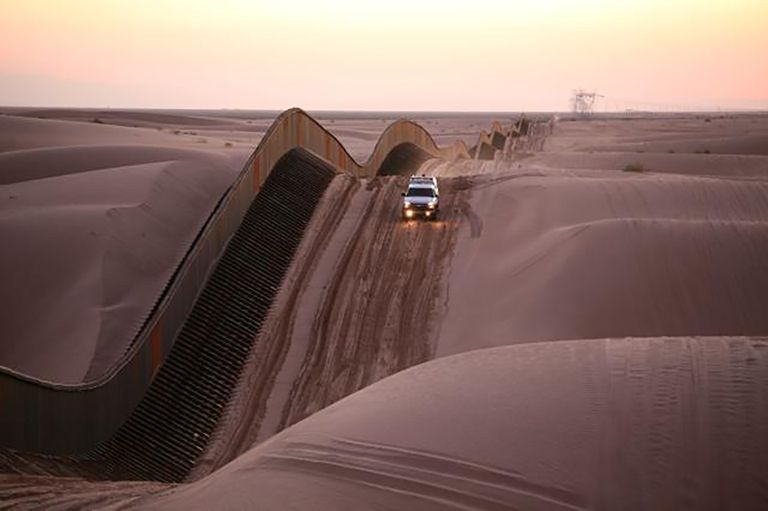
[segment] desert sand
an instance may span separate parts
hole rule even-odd
[[[128,347],[202,225],[247,158],[249,152],[224,146],[209,150],[185,136],[177,136],[152,129],[105,125],[89,122],[0,115],[0,230],[5,248],[0,254],[4,277],[0,298],[4,321],[0,364],[35,378],[62,384],[96,380],[111,368]]]
[[[559,121],[491,161],[426,162],[419,171],[441,177],[443,209],[438,223],[400,222],[401,176],[364,180],[338,175],[319,204],[215,437],[186,484],[98,482],[46,476],[0,475],[0,497],[12,505],[115,506],[179,509],[220,507],[236,509],[755,509],[768,507],[768,340],[768,265],[768,116],[680,116]],[[22,190],[30,205],[2,208],[3,238],[35,229],[35,215],[61,210],[74,219],[83,204],[96,203],[95,219],[118,204],[146,202],[163,215],[130,217],[127,226],[172,225],[176,249],[194,230],[195,215],[231,181],[240,149],[219,144],[202,152],[192,137],[150,127],[107,126],[75,119],[20,119],[0,117],[0,122],[50,122],[104,129],[100,157],[128,162],[91,170],[25,164],[26,150],[38,157],[88,149],[52,129],[47,145],[19,144],[0,171],[14,177],[1,190]],[[72,267],[18,278],[37,291],[61,281],[51,297],[82,282],[74,325],[89,325],[87,313],[102,313],[104,274],[84,276],[107,251],[81,242],[61,252]],[[386,122],[340,116],[322,121],[358,156],[368,153]],[[92,330],[84,343],[55,377],[74,381],[107,364],[112,347],[101,347]],[[106,303],[146,305],[179,254],[163,245],[143,255],[158,268],[132,294]],[[448,116],[421,120],[440,142],[461,138],[472,145],[481,119]],[[258,119],[217,120],[212,115],[194,115],[195,120],[171,119],[182,130],[210,128],[211,141],[235,124],[256,127]],[[103,172],[112,183],[126,182],[114,196],[98,201],[87,193]],[[161,197],[191,204],[181,220],[149,192],[165,176]],[[142,133],[141,149],[127,149],[112,130]],[[133,231],[114,230],[112,250],[122,254]],[[133,279],[128,262],[107,274]],[[178,184],[190,180],[210,193],[196,193]],[[13,343],[20,364],[34,358]],[[68,200],[49,180],[78,193]],[[130,322],[127,315],[115,316],[112,329]],[[83,219],[71,233],[87,231],[91,219]],[[43,257],[31,246],[25,257]]]
[[[186,509],[193,505],[207,507],[222,502],[243,509],[253,506],[265,509],[646,509],[751,509],[768,498],[767,415],[764,405],[767,391],[768,342],[739,338],[660,338],[652,339],[614,339],[534,344],[475,351],[434,361],[400,373],[327,408],[254,449],[206,479],[147,502],[149,508]]]
[[[105,506],[156,509],[553,509],[759,509],[767,497],[766,441],[767,340],[738,338],[635,338],[536,343],[473,351],[419,365],[366,388],[282,432],[201,481],[176,487],[145,483],[97,483],[41,477],[0,476],[0,490],[8,504],[58,505],[62,507]]]
[[[472,178],[470,205],[479,227],[459,238],[451,269],[449,306],[442,327],[437,354],[450,354],[484,346],[544,340],[630,336],[645,337],[665,335],[760,335],[768,329],[768,318],[763,300],[768,283],[764,254],[768,253],[768,180],[747,181],[655,173],[597,172],[518,171]]]

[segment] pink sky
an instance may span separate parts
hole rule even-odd
[[[297,105],[312,110],[451,110],[455,111],[566,110],[571,89],[581,87],[605,94],[599,109],[637,107],[663,109],[768,108],[768,2],[761,0],[647,0],[641,1],[589,0],[423,1],[409,0],[365,1],[144,0],[124,1],[102,0],[0,0],[0,105],[119,107],[279,109]]]

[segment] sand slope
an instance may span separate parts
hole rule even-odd
[[[585,169],[622,170],[628,165],[640,165],[648,171],[698,175],[715,175],[731,177],[768,177],[768,116],[756,114],[737,116],[679,116],[670,118],[654,117],[631,119],[600,119],[557,123],[553,136],[548,137],[543,152],[531,156],[520,163],[524,169]]]
[[[763,405],[768,397],[768,342],[734,338],[662,338],[658,339],[617,339],[535,344],[477,351],[434,361],[397,374],[359,392],[301,422],[202,481],[173,490],[167,497],[146,501],[147,507],[163,509],[198,507],[284,509],[759,509],[768,504],[768,411]]]
[[[248,153],[187,147],[155,130],[143,130],[87,123],[0,116],[0,144],[5,151],[0,153],[0,236],[4,242],[0,257],[4,280],[0,290],[0,305],[3,311],[3,331],[0,340],[0,364],[31,376],[50,381],[70,383],[92,380],[102,375],[124,353],[213,207],[244,163]],[[148,145],[136,145],[138,139]]]
[[[500,343],[559,339],[622,336],[687,335],[756,335],[768,332],[768,315],[765,306],[768,272],[763,254],[768,253],[768,183],[654,175],[576,176],[551,175],[529,176],[512,173],[503,178],[476,178],[470,203],[481,227],[460,237],[451,272],[449,307],[443,323],[438,354],[447,354]]]
[[[768,339],[731,338],[581,339],[478,350],[436,360],[393,375],[338,402],[286,430],[206,478],[191,484],[174,486],[151,483],[106,483],[60,478],[0,475],[0,495],[9,503],[22,508],[53,505],[90,508],[107,505],[146,509],[375,509],[379,510],[498,509],[562,510],[590,509],[657,510],[760,510],[768,506],[768,374]]]
[[[663,115],[624,119],[595,119],[587,121],[562,122],[558,124],[557,135],[549,139],[546,146],[547,152],[599,152],[684,153],[750,155],[768,155],[768,117],[764,114],[746,115],[695,115],[664,117]]]
[[[5,246],[0,255],[5,280],[0,292],[0,305],[4,312],[3,348],[0,352],[0,363],[25,373],[53,381],[76,382],[95,378],[111,366],[127,347],[218,198],[229,185],[234,173],[225,164],[190,160],[172,160],[75,173],[3,186],[0,190],[4,206],[0,212],[0,228]]]
[[[196,118],[175,115],[133,112],[115,112],[105,116],[98,112],[72,112],[54,110],[31,113],[37,117],[27,117],[23,111],[13,115],[0,115],[0,152],[12,150],[80,145],[113,145],[118,144],[197,148],[207,151],[229,154],[252,150],[258,143],[272,118],[258,124],[248,124],[221,119],[215,125],[207,121],[201,126]],[[173,120],[177,124],[167,124]]]

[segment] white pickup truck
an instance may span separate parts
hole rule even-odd
[[[433,220],[437,219],[439,211],[439,191],[437,178],[424,176],[415,176],[410,178],[407,192],[403,193],[403,220],[409,220],[420,216],[426,219]]]

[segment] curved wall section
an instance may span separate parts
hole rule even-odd
[[[497,121],[494,121],[489,132],[481,131],[478,137],[477,143],[468,150],[470,157],[479,160],[494,160],[498,154],[511,150],[519,150],[525,146],[513,142],[529,134],[531,126],[547,125],[551,127],[551,121],[533,121],[524,115],[506,129]]]
[[[439,148],[429,133],[419,125],[409,120],[399,120],[388,126],[379,138],[369,159],[364,163],[356,162],[336,137],[324,128],[313,118],[300,109],[295,108],[282,113],[269,130],[255,152],[252,164],[253,182],[256,188],[266,177],[262,169],[271,169],[280,158],[291,149],[299,147],[314,154],[335,166],[340,171],[345,171],[360,177],[371,177],[378,174],[382,164],[392,150],[401,144],[408,143],[417,147],[432,157],[450,160],[470,157],[464,142],[459,142],[444,148]]]
[[[469,157],[466,146],[461,142],[445,148],[438,147],[427,131],[413,122],[402,120],[391,124],[381,136],[367,162],[361,164],[354,160],[339,141],[310,116],[299,109],[289,109],[275,120],[235,181],[219,202],[175,272],[139,333],[118,363],[96,379],[78,384],[63,384],[34,378],[0,366],[0,446],[19,450],[55,454],[74,454],[87,452],[111,437],[138,405],[165,360],[200,293],[229,241],[239,228],[248,209],[278,161],[291,150],[299,148],[322,159],[337,172],[348,172],[365,178],[376,175],[391,152],[403,144],[410,144],[431,157],[450,159]]]
[[[390,175],[411,174],[415,173],[422,164],[432,156],[421,148],[411,143],[407,142],[395,147],[390,151],[385,159],[381,162],[376,175]]]

